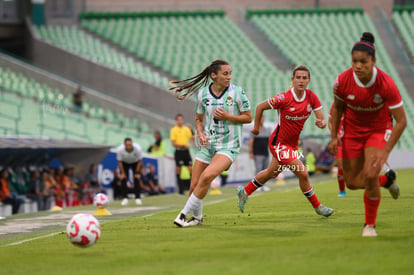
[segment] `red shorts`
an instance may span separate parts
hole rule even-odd
[[[364,156],[364,148],[371,147],[382,149],[387,142],[390,136],[392,131],[391,129],[388,129],[383,132],[377,132],[366,134],[365,136],[355,137],[344,137],[341,139],[342,151],[343,158],[346,159],[359,158]]]
[[[337,159],[342,159],[342,149],[341,145],[338,145],[337,148],[337,153],[334,157]]]
[[[270,151],[274,158],[276,158],[280,164],[285,165],[289,164],[291,162],[299,157],[300,153],[297,152],[299,151],[292,149],[294,148],[289,145],[284,145],[279,143],[275,145],[271,145],[269,142],[269,147]]]

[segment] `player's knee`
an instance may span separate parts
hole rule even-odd
[[[355,182],[346,182],[346,184],[347,188],[353,190],[359,189],[362,188],[358,185],[360,184],[356,184]]]
[[[209,173],[204,173],[200,176],[199,183],[201,183],[203,185],[209,185],[214,179],[215,177],[216,176]]]
[[[369,171],[364,172],[364,177],[365,181],[369,184],[370,183],[376,183],[378,180],[378,173],[377,173],[374,171],[371,170]]]

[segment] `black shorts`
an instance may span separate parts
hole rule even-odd
[[[176,164],[176,166],[192,166],[192,159],[189,150],[176,150],[174,155]]]

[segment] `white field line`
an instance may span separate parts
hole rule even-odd
[[[32,238],[26,239],[16,242],[15,242],[1,246],[0,247],[0,248],[5,247],[15,246],[28,242],[40,239],[51,237],[62,233],[62,231],[58,231],[60,232],[56,232],[45,235]]]

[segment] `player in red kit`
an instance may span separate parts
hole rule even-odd
[[[336,153],[335,157],[338,169],[337,176],[338,185],[339,189],[338,197],[342,198],[346,196],[345,184],[345,180],[343,174],[342,149],[341,144],[338,144]],[[383,175],[379,175],[380,186],[385,186],[388,182],[390,186],[392,182],[395,181],[396,175],[395,170],[390,169]],[[342,114],[339,126],[338,127],[338,138],[342,138],[344,134],[343,123],[343,119],[344,115]],[[398,189],[398,185],[396,184],[389,190],[393,198],[397,199],[399,195]],[[329,112],[328,126],[330,130],[332,127],[331,115],[333,103]]]
[[[245,187],[241,186],[237,189],[238,199],[238,205],[241,212],[244,212],[244,208],[248,198],[256,189],[262,187],[270,178],[275,177],[284,170],[289,169],[298,177],[300,187],[303,193],[312,205],[317,214],[327,217],[333,213],[333,209],[326,207],[320,203],[309,181],[308,173],[305,166],[298,158],[298,147],[299,137],[305,123],[313,111],[316,117],[316,126],[320,128],[326,128],[326,122],[322,110],[322,106],[317,96],[310,90],[306,88],[310,81],[310,70],[305,66],[298,66],[293,70],[292,77],[292,88],[286,92],[276,95],[261,103],[257,106],[255,115],[254,126],[251,132],[256,135],[260,132],[260,123],[264,110],[273,109],[278,110],[279,116],[279,120],[274,131],[269,139],[269,148],[273,156],[272,160],[267,169],[260,171]]]
[[[376,60],[375,56],[374,37],[371,33],[364,32],[360,41],[355,44],[352,49],[352,68],[347,69],[338,76],[334,85],[334,103],[332,107],[331,120],[332,121],[330,151],[336,155],[338,143],[342,144],[343,170],[346,185],[350,189],[365,189],[364,195],[365,213],[365,223],[362,236],[378,236],[375,229],[377,213],[381,198],[380,186],[387,188],[395,200],[399,195],[399,188],[395,181],[395,173],[388,173],[388,180],[379,178],[380,171],[386,162],[391,151],[399,139],[407,124],[403,103],[399,92],[392,78],[375,66]],[[344,134],[341,139],[338,135],[338,130],[342,114],[344,116],[343,123]],[[391,118],[395,119],[394,128]]]

